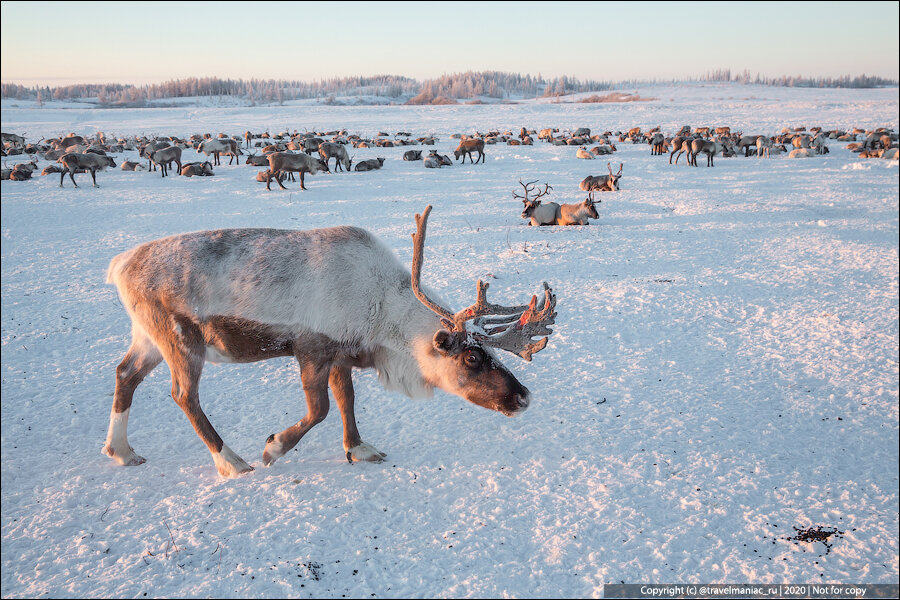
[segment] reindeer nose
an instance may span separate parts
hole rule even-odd
[[[517,407],[514,414],[517,415],[525,410],[529,407],[531,399],[530,395],[526,390],[524,394],[515,394],[513,398],[514,402]]]

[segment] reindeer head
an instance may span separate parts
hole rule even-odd
[[[620,167],[617,173],[613,174],[610,163],[608,163],[609,177],[607,181],[608,189],[610,191],[618,191],[619,187],[618,180],[622,177],[623,167],[623,163],[620,163]]]
[[[462,397],[478,405],[512,416],[526,409],[530,402],[530,394],[503,365],[493,353],[492,348],[497,348],[514,353],[528,361],[547,345],[547,338],[552,332],[548,326],[554,324],[556,299],[548,285],[544,283],[543,297],[539,305],[537,296],[533,296],[529,305],[507,307],[490,303],[486,299],[488,284],[478,281],[476,302],[468,308],[453,313],[431,300],[420,288],[420,282],[427,218],[432,208],[428,205],[422,215],[416,215],[417,232],[413,235],[414,249],[411,273],[412,290],[420,302],[440,317],[441,328],[434,334],[429,351],[424,359],[419,358],[423,373],[431,384]],[[467,321],[472,321],[472,329],[466,327]],[[533,342],[535,336],[544,336]]]
[[[594,219],[599,219],[599,214],[596,208],[596,203],[602,202],[599,200],[595,200],[592,191],[588,197],[582,203],[586,211],[588,217]]]
[[[540,198],[548,194],[553,188],[546,183],[544,190],[532,199],[528,198],[529,193],[535,190],[534,185],[538,180],[526,183],[519,180],[520,185],[524,187],[524,196],[518,195],[514,190],[512,193],[513,197],[521,199],[524,205],[523,213],[521,214],[522,218],[528,219],[532,217],[535,211],[541,204]]]

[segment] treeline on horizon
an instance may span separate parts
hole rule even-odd
[[[559,97],[574,93],[599,91],[645,83],[674,83],[685,80],[606,81],[586,80],[565,76],[546,79],[541,76],[487,71],[451,74],[424,81],[393,75],[342,77],[312,82],[266,79],[223,79],[216,77],[188,78],[138,86],[121,84],[77,84],[61,86],[38,86],[28,87],[12,83],[0,83],[0,97],[43,101],[96,98],[101,105],[136,105],[152,100],[183,97],[228,96],[243,98],[253,103],[282,103],[289,100],[320,98],[332,104],[337,96],[375,96],[412,104],[434,104],[451,103],[458,99],[471,99],[485,97],[501,100],[513,97]],[[792,87],[829,88],[867,88],[897,86],[899,81],[875,76],[810,77],[796,76],[763,77],[758,74],[752,76],[748,70],[735,74],[729,69],[718,69],[686,82],[730,82]]]

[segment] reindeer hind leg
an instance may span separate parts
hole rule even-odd
[[[254,469],[225,444],[200,406],[199,397],[199,382],[205,361],[206,349],[204,338],[199,326],[189,318],[176,316],[162,316],[166,313],[161,308],[157,310],[149,309],[153,315],[154,330],[149,333],[169,367],[172,375],[172,397],[188,418],[195,430],[210,452],[219,474],[232,479]]]
[[[116,370],[116,383],[108,433],[102,452],[123,466],[133,466],[143,464],[146,460],[134,452],[127,439],[127,428],[130,410],[135,389],[142,381],[162,360],[162,355],[143,330],[133,325],[131,346]]]

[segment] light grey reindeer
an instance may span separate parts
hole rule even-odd
[[[299,422],[266,439],[261,462],[268,467],[294,447],[329,412],[329,386],[343,419],[343,446],[347,460],[381,462],[386,455],[361,439],[354,414],[355,395],[351,375],[352,368],[374,368],[384,388],[426,398],[436,387],[508,416],[515,416],[530,406],[531,394],[501,362],[493,349],[508,351],[528,361],[546,346],[555,317],[556,296],[545,282],[540,304],[534,295],[528,305],[502,306],[486,301],[487,284],[478,281],[476,303],[455,313],[443,307],[420,283],[429,205],[416,219],[411,269],[407,269],[386,244],[366,230],[347,226],[303,231],[247,228],[186,233],[144,243],[111,259],[106,282],[114,283],[132,322],[132,342],[116,371],[116,383],[104,453],[121,465],[140,465],[146,460],[134,452],[126,433],[135,388],[165,359],[171,372],[173,398],[208,449],[220,475],[234,478],[254,469],[224,443],[200,406],[199,383],[205,362],[250,362],[291,355],[298,361],[308,412]]]

